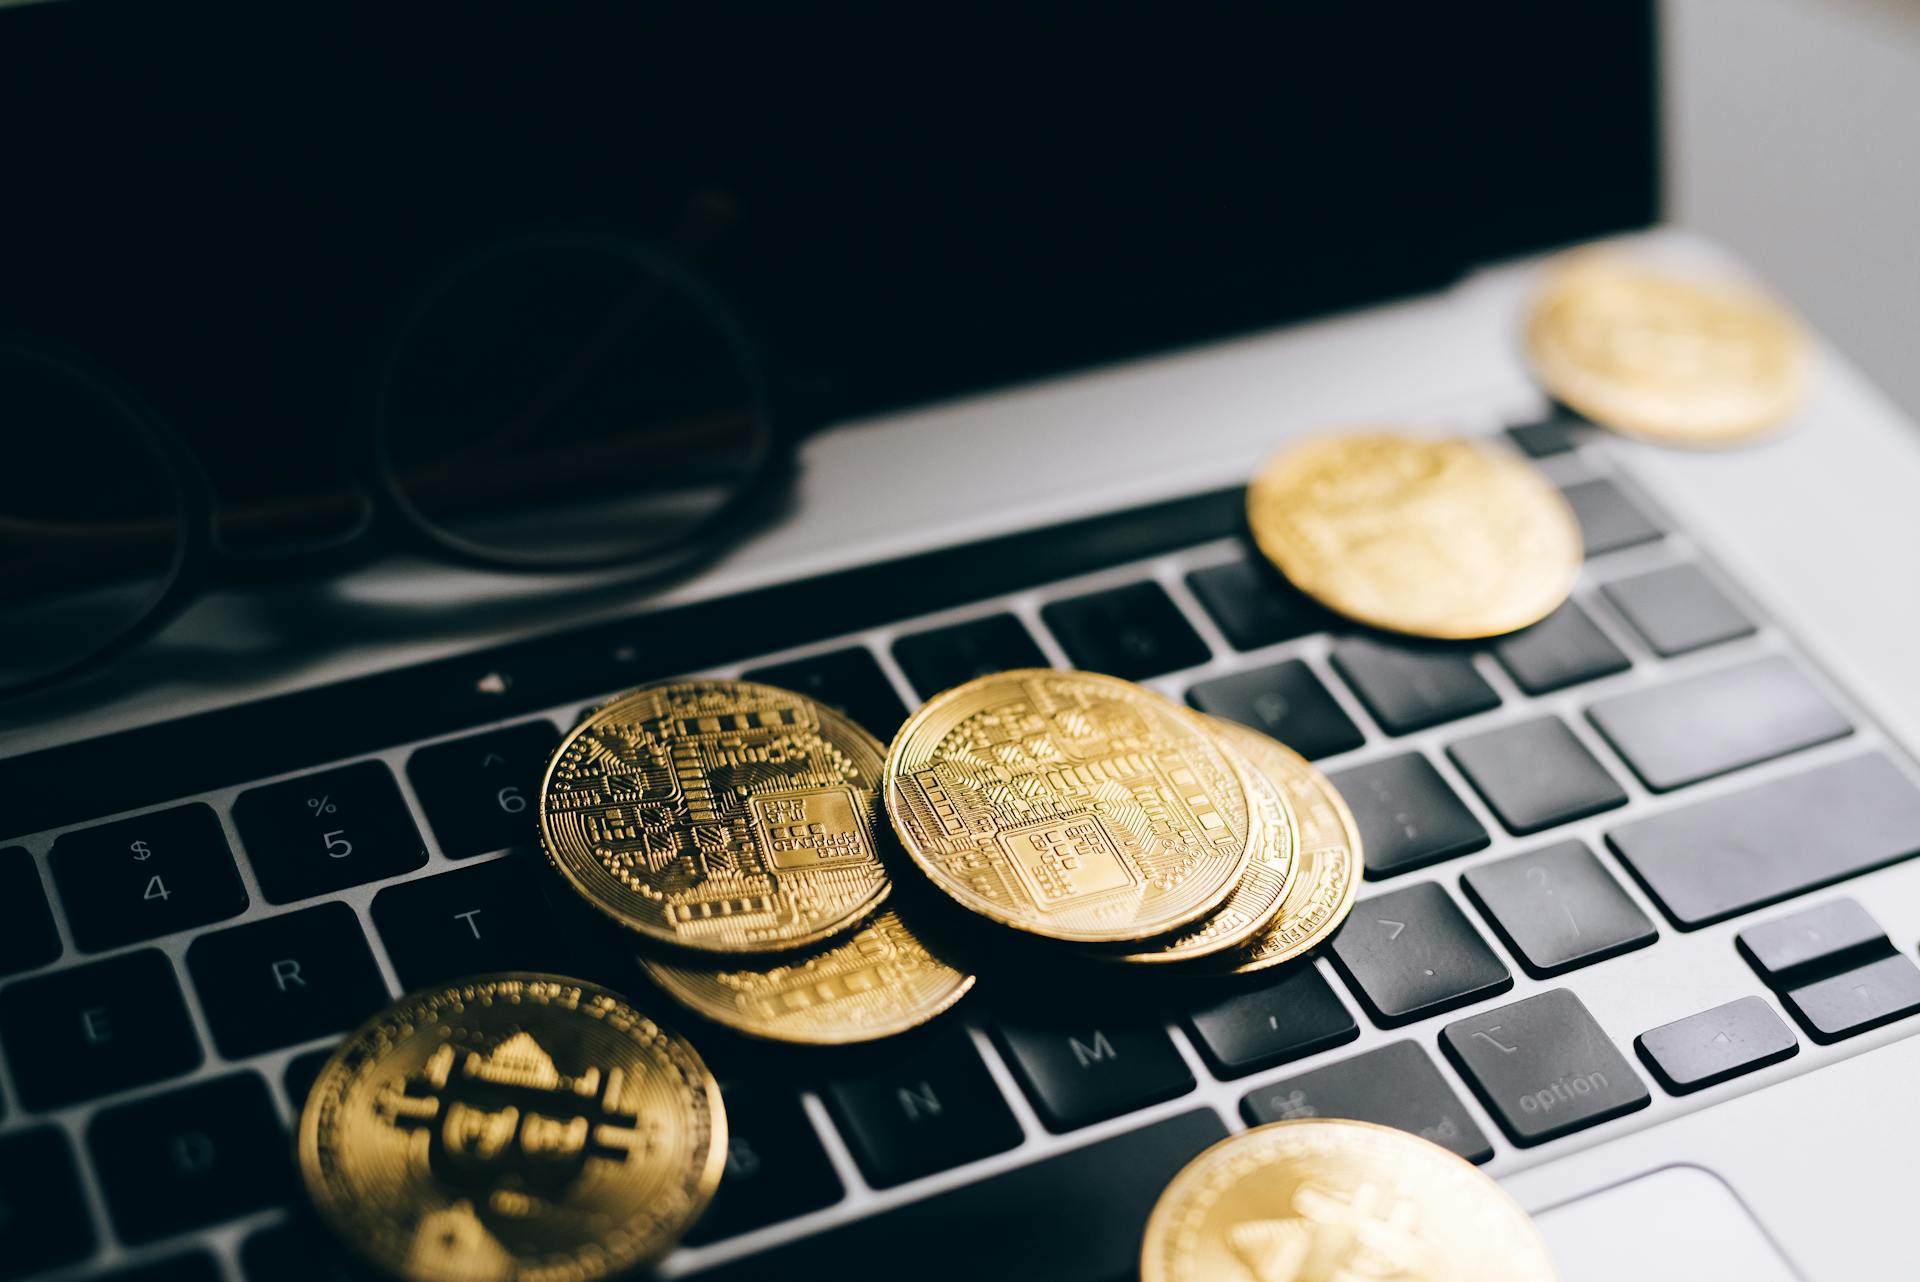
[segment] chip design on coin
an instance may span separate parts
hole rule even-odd
[[[668,994],[702,1016],[751,1036],[786,1042],[821,1045],[847,1044],[884,1038],[918,1027],[953,1006],[974,986],[975,977],[932,952],[894,910],[887,909],[842,938],[815,947],[798,956],[749,966],[641,959],[646,973]]]
[[[1437,439],[1373,430],[1314,438],[1287,447],[1270,460],[1248,489],[1247,514],[1257,546],[1292,584],[1335,612],[1370,626],[1431,639],[1469,639],[1503,635],[1539,621],[1565,602],[1583,560],[1579,526],[1566,499],[1532,467],[1506,452],[1462,439]]]
[[[718,1185],[727,1153],[725,1116],[717,1083],[692,1048],[602,988],[555,976],[509,973],[469,978],[403,998],[348,1036],[321,1070],[301,1113],[297,1148],[302,1181],[318,1213],[350,1249],[386,1273],[404,1280],[588,1282],[615,1276],[666,1253],[699,1216]]]
[[[1296,871],[1280,909],[1259,932],[1237,950],[1215,959],[1235,974],[1263,970],[1303,956],[1330,938],[1347,916],[1356,900],[1363,869],[1363,853],[1358,825],[1338,791],[1326,776],[1299,754],[1268,737],[1234,723],[1216,720],[1217,729],[1239,748],[1256,770],[1278,784],[1298,822],[1299,848]]]
[[[1129,682],[1086,672],[1024,669],[983,676],[933,698],[903,726],[888,750],[885,799],[893,827],[912,858],[938,888],[962,906],[994,922],[1037,935],[1076,943],[1115,944],[1142,941],[1196,922],[1225,901],[1263,839],[1240,768],[1189,712]]]
[[[1392,1128],[1338,1118],[1276,1122],[1226,1138],[1204,1151],[1174,1177],[1149,1218],[1141,1251],[1140,1282],[1340,1282],[1361,1278],[1390,1278],[1400,1282],[1553,1282],[1555,1270],[1544,1242],[1526,1214],[1493,1179],[1437,1144]]]
[[[1112,955],[1117,960],[1146,964],[1173,963],[1234,953],[1276,923],[1299,873],[1299,831],[1293,808],[1270,769],[1262,769],[1252,754],[1273,742],[1242,726],[1208,717],[1202,723],[1223,740],[1223,745],[1233,754],[1244,757],[1242,774],[1247,780],[1264,837],[1260,848],[1222,906],[1200,921],[1137,951]]]
[[[1596,422],[1622,432],[1670,444],[1706,446],[1740,443],[1778,427],[1800,405],[1807,381],[1808,343],[1794,319],[1770,297],[1740,285],[1664,273],[1604,253],[1576,254],[1549,277],[1527,320],[1527,349],[1538,378],[1555,398]]]
[[[590,904],[648,939],[711,953],[746,954],[784,951],[829,939],[873,913],[891,889],[875,838],[882,745],[848,719],[799,694],[743,681],[703,680],[670,683],[633,691],[589,715],[557,748],[543,783],[538,815],[543,846],[556,868]]]

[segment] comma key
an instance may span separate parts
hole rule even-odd
[[[1555,989],[1448,1024],[1441,1032],[1441,1046],[1516,1145],[1533,1146],[1648,1106],[1650,1091],[1576,996],[1566,989]]]

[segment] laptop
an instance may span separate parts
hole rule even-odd
[[[206,501],[173,543],[144,507],[111,553],[53,542],[5,557],[13,695],[0,704],[0,1277],[243,1280],[338,1276],[335,1254],[299,1206],[287,1137],[308,1083],[340,1034],[400,992],[467,972],[530,968],[602,976],[690,1037],[721,1076],[733,1138],[719,1199],[660,1275],[728,1282],[857,1274],[1091,1282],[1132,1276],[1147,1210],[1172,1173],[1213,1140],[1278,1117],[1354,1116],[1411,1129],[1481,1165],[1535,1216],[1565,1279],[1864,1279],[1907,1271],[1920,1068],[1920,679],[1914,672],[1920,435],[1830,349],[1789,432],[1745,450],[1685,453],[1622,440],[1557,409],[1528,376],[1519,325],[1551,253],[1597,239],[1692,270],[1745,271],[1716,244],[1661,222],[1657,22],[1652,5],[970,6],[939,15],[879,5],[114,5],[75,0],[0,12],[7,198],[0,202],[0,326],[18,401],[0,406],[15,530],[58,530],[84,475],[187,478]],[[926,1030],[854,1053],[754,1047],[683,1014],[619,956],[591,955],[543,872],[526,811],[548,751],[584,711],[637,684],[687,674],[763,679],[836,704],[884,740],[921,699],[979,670],[1036,663],[1110,671],[1293,744],[1338,784],[1365,835],[1367,880],[1342,936],[1309,960],[1239,983],[1155,983],[1124,1011],[1010,1015],[990,982]],[[1486,645],[1393,645],[1317,613],[1258,565],[1243,524],[1243,486],[1272,450],[1312,432],[1370,422],[1476,436],[1527,459],[1572,501],[1588,554],[1570,604],[1544,626]],[[365,470],[358,443],[426,420],[565,329],[540,289],[627,270],[683,312],[643,337],[739,394],[715,431],[731,450],[648,488],[574,450],[533,514]],[[682,506],[636,544],[513,542],[644,491]],[[18,388],[59,385],[96,409],[61,417]]]

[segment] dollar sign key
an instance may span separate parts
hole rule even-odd
[[[130,844],[130,849],[135,860],[146,861],[152,853],[148,844],[142,840],[136,840]]]

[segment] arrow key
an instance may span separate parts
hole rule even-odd
[[[1359,902],[1330,945],[1331,959],[1375,1022],[1385,1028],[1404,1024],[1509,990],[1512,975],[1477,933],[1447,892],[1438,883],[1422,882]]]
[[[1767,1002],[1756,996],[1748,996],[1647,1031],[1635,1040],[1635,1050],[1667,1091],[1682,1094],[1708,1087],[1796,1055],[1800,1046],[1791,1030]]]

